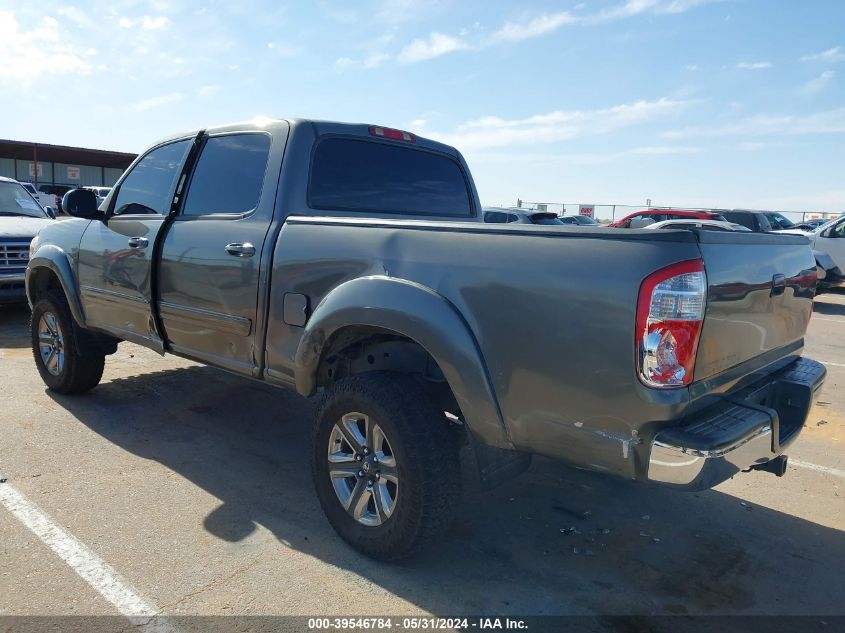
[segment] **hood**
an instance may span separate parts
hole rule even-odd
[[[10,238],[31,238],[35,236],[40,229],[51,224],[56,221],[46,218],[40,218],[17,216],[0,216],[0,240]]]

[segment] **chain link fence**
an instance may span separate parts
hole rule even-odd
[[[518,207],[523,209],[553,212],[560,216],[579,214],[581,206],[593,207],[593,217],[602,222],[611,222],[636,212],[647,210],[694,210],[718,212],[726,211],[730,209],[687,207],[669,207],[650,205],[602,204],[549,202],[531,202],[518,199],[516,204],[508,203],[497,205],[503,207]],[[832,213],[801,211],[789,211],[766,209],[766,211],[777,211],[796,223],[817,219],[829,220],[838,217],[840,213]]]

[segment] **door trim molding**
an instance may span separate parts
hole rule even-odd
[[[158,306],[164,325],[165,333],[167,329],[167,319],[209,328],[216,331],[223,331],[243,337],[249,336],[252,331],[252,320],[248,318],[195,307],[191,307],[164,301],[159,301]]]

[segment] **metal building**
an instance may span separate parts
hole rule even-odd
[[[36,187],[51,186],[73,187],[80,186],[113,186],[122,173],[136,157],[136,154],[11,140],[0,140],[0,176],[12,178],[20,181],[33,183]]]

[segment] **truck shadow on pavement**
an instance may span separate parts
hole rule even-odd
[[[845,304],[819,301],[814,301],[813,310],[814,314],[837,316],[845,316]]]
[[[30,312],[28,304],[0,304],[0,349],[13,349],[30,348],[30,333],[29,326]]]
[[[504,614],[841,614],[841,571],[845,562],[845,539],[842,532],[764,507],[745,505],[736,497],[719,492],[679,493],[572,470],[546,460],[536,460],[529,472],[492,492],[468,496],[458,508],[454,524],[441,541],[417,557],[397,564],[377,563],[355,553],[334,534],[324,517],[312,489],[308,450],[314,403],[296,395],[209,368],[196,366],[108,380],[86,396],[68,397],[47,393],[90,429],[129,452],[164,465],[222,501],[220,507],[201,519],[206,530],[220,539],[238,543],[263,525],[286,545],[359,576],[421,608],[439,615]],[[765,473],[752,473],[744,478],[771,478]]]

